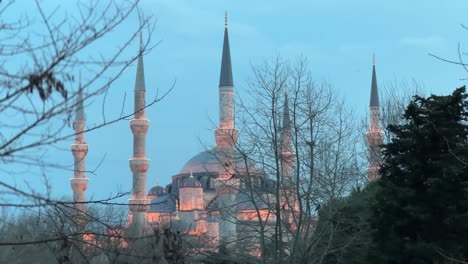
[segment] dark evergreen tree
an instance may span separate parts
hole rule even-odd
[[[406,122],[402,125],[391,125],[387,128],[395,135],[391,142],[383,146],[383,163],[381,169],[381,179],[378,183],[381,187],[377,193],[371,219],[372,227],[375,228],[373,250],[369,252],[372,263],[452,263],[449,259],[468,261],[468,141],[468,101],[464,86],[447,96],[432,96],[425,98],[416,96],[407,108],[403,117]]]
[[[318,256],[316,263],[322,263],[337,264],[341,263],[352,264],[362,264],[367,263],[367,255],[372,242],[371,237],[372,231],[369,222],[371,215],[371,206],[375,199],[375,195],[378,190],[378,186],[376,182],[372,182],[363,189],[355,189],[348,197],[334,200],[322,207],[319,213],[319,220],[316,235],[321,237],[318,243],[317,251],[312,253]]]

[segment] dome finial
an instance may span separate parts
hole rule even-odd
[[[226,9],[225,14],[225,26],[227,29],[228,24],[227,11]]]
[[[188,177],[193,178],[193,174],[191,169],[190,174],[190,176]]]
[[[156,186],[160,186],[160,184],[159,180],[156,180]]]

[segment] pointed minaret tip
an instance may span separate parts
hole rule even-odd
[[[285,88],[285,97],[283,113],[283,130],[290,130],[291,128],[291,123],[290,118],[289,107],[288,90],[286,85]]]
[[[373,66],[375,66],[376,62],[375,56],[375,52],[373,55]]]
[[[79,85],[77,98],[76,111],[75,120],[85,120],[85,117],[83,103],[83,91],[81,77],[81,73],[80,71],[79,78]]]
[[[378,89],[377,80],[375,66],[375,53],[373,56],[373,66],[372,73],[371,90],[370,103],[370,107],[380,107]]]
[[[135,85],[135,91],[142,90],[146,90],[145,87],[144,68],[142,50],[143,52],[143,43],[142,34],[140,31],[140,43],[138,59],[137,66],[136,78]]]
[[[219,86],[229,86],[233,87],[235,85],[233,84],[232,69],[229,42],[227,23],[227,11],[225,14],[225,27],[223,45],[221,68],[220,79]]]

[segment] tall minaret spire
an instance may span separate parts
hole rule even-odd
[[[284,98],[283,117],[281,131],[281,175],[282,175],[280,188],[281,190],[280,202],[282,210],[282,220],[290,223],[294,223],[294,213],[299,211],[297,199],[298,194],[294,185],[293,172],[293,164],[295,160],[295,155],[292,146],[292,134],[290,112],[289,106],[288,89],[285,83],[284,92]]]
[[[379,178],[380,160],[380,147],[383,143],[383,138],[384,134],[380,127],[380,107],[376,74],[375,63],[375,54],[373,57],[373,65],[371,86],[370,105],[370,128],[367,134],[367,138],[369,149],[369,164],[367,174],[368,181],[372,181]]]
[[[283,113],[283,123],[281,135],[281,152],[282,160],[281,158],[282,174],[283,180],[290,180],[292,176],[292,164],[294,160],[294,155],[292,151],[291,140],[291,123],[289,109],[289,103],[287,87],[285,87],[285,97]]]
[[[218,195],[218,208],[220,208],[219,233],[219,241],[223,244],[228,245],[232,245],[231,241],[236,241],[236,219],[235,214],[236,202],[235,200],[239,185],[239,179],[232,179],[235,172],[234,151],[234,147],[237,141],[238,131],[235,127],[234,120],[234,87],[232,71],[227,22],[227,12],[225,15],[225,24],[220,76],[219,85],[219,123],[218,127],[215,131],[215,138],[220,161],[220,172],[217,181],[216,187]]]
[[[88,180],[85,175],[85,157],[88,151],[88,146],[85,142],[85,134],[84,134],[86,119],[85,121],[85,116],[83,104],[83,91],[81,83],[81,75],[80,73],[79,88],[77,97],[76,106],[75,119],[73,123],[73,127],[75,132],[74,143],[70,146],[74,157],[74,177],[70,179],[71,187],[73,190],[73,195],[74,207],[78,214],[83,214],[86,208],[84,203],[86,198],[85,197],[85,192],[88,186]]]
[[[237,137],[237,130],[234,126],[234,89],[229,42],[227,23],[227,11],[225,17],[225,24],[224,37],[219,85],[219,126],[216,130],[215,134],[217,146],[232,146],[236,143]]]
[[[145,91],[144,68],[142,52],[143,48],[142,37],[140,32],[140,52],[138,59],[134,95],[134,118],[130,121],[130,125],[133,135],[133,157],[129,160],[131,170],[133,174],[133,178],[132,197],[129,201],[132,217],[131,224],[137,235],[142,234],[146,221],[146,212],[149,205],[149,201],[146,196],[146,181],[150,160],[146,158],[146,135],[149,125],[149,121],[145,115]]]

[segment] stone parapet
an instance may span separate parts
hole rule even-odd
[[[384,134],[382,131],[369,131],[371,132],[367,132],[366,135],[367,141],[370,146],[378,146],[383,144]]]
[[[85,157],[88,151],[88,145],[86,144],[71,144],[71,149],[74,157],[83,158]]]
[[[232,86],[219,86],[219,92],[222,93],[233,93],[234,91],[234,87]]]
[[[293,152],[289,151],[284,151],[281,153],[281,157],[282,161],[289,163],[292,163],[293,162],[295,158],[295,154]]]
[[[86,178],[71,178],[70,180],[71,188],[75,191],[82,191],[82,192],[86,191],[86,190],[88,186],[88,179]]]
[[[145,134],[147,133],[150,122],[149,120],[145,119],[133,119],[131,120],[130,121],[130,126],[133,134],[142,135],[140,134]]]
[[[367,171],[367,175],[368,181],[373,181],[379,178],[380,178],[379,172],[380,168],[380,166],[369,166],[369,167]]]
[[[146,199],[129,199],[129,203],[130,211],[135,212],[146,212],[149,208],[150,200]]]
[[[223,129],[219,128],[215,130],[215,137],[217,146],[224,147],[228,147],[233,146],[236,144],[238,137],[238,129],[235,128],[231,129]]]
[[[130,161],[129,162],[131,170],[134,173],[146,173],[148,170],[150,164],[150,160],[145,158],[132,158],[128,160]]]

